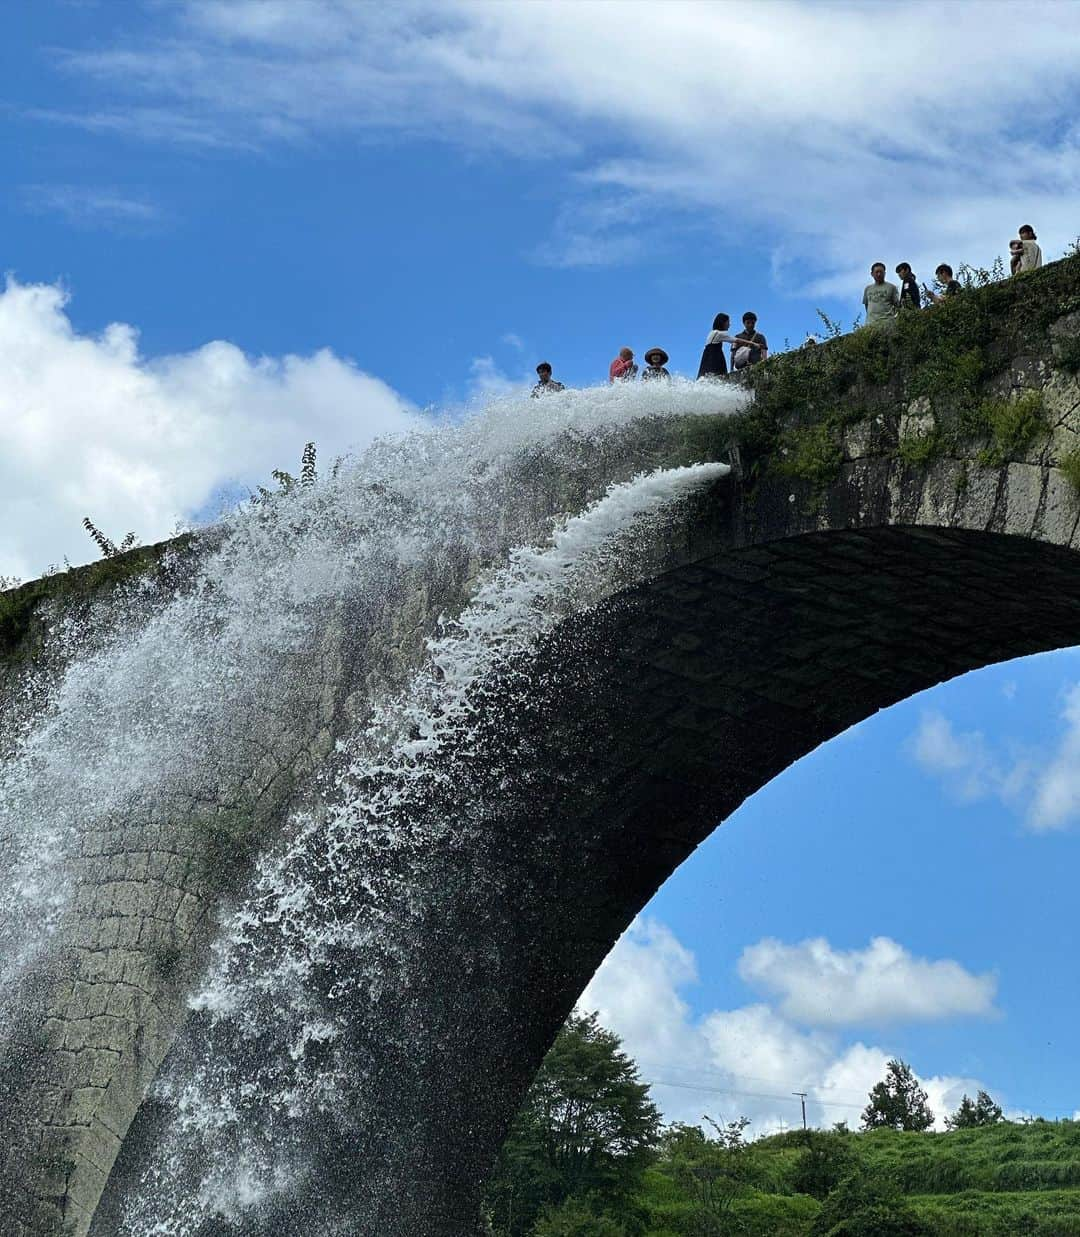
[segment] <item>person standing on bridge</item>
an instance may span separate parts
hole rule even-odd
[[[539,380],[534,386],[531,393],[533,398],[538,398],[545,395],[561,392],[565,389],[563,383],[552,380],[552,366],[545,360],[537,365],[536,370]]]
[[[699,367],[698,378],[716,379],[727,375],[728,369],[722,346],[726,343],[737,346],[736,337],[730,334],[730,316],[725,313],[718,313],[714,318],[712,330],[706,340]]]
[[[866,326],[880,328],[891,331],[894,327],[900,306],[900,296],[897,287],[885,279],[886,268],[883,262],[875,262],[871,268],[872,281],[863,291],[863,305],[866,312]]]
[[[732,349],[732,368],[735,373],[767,359],[768,354],[768,345],[766,337],[757,330],[757,315],[750,310],[742,315],[743,329],[735,337],[738,342]]]
[[[633,350],[628,347],[623,347],[616,358],[612,361],[609,370],[609,384],[618,381],[632,381],[638,373],[638,368],[633,359],[634,355]]]
[[[901,310],[921,308],[921,296],[917,279],[914,275],[909,263],[901,262],[895,269],[897,275],[901,282],[899,305]]]
[[[1036,269],[1042,266],[1042,257],[1041,248],[1038,244],[1036,235],[1031,225],[1023,225],[1019,230],[1019,238],[1023,243],[1020,267],[1021,272]]]
[[[928,296],[935,304],[939,304],[963,291],[962,286],[955,278],[952,266],[942,262],[935,271],[935,277],[943,289],[940,294],[924,286],[924,290]]]
[[[669,358],[667,352],[660,348],[652,348],[643,355],[648,368],[642,372],[642,381],[651,380],[670,380],[669,371],[665,368]]]

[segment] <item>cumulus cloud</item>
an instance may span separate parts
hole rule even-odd
[[[951,795],[962,802],[975,802],[992,796],[1023,813],[1025,824],[1034,831],[1060,830],[1080,819],[1080,684],[1074,684],[1064,690],[1060,715],[1064,727],[1051,753],[1036,753],[1011,743],[991,744],[981,731],[959,732],[945,715],[933,710],[925,711],[908,747],[914,759],[923,770],[940,780]]]
[[[939,778],[952,796],[962,802],[974,802],[994,796],[1008,805],[1017,802],[1029,787],[1034,773],[1035,756],[1012,743],[994,751],[982,731],[961,732],[956,730],[951,721],[937,710],[927,710],[922,714],[918,728],[910,742],[911,755],[926,772]]]
[[[845,290],[865,274],[867,255],[899,254],[928,271],[940,260],[1000,254],[1023,217],[1038,223],[1048,256],[1061,251],[1076,232],[1074,203],[1080,175],[1077,96],[1080,91],[1080,13],[1051,1],[987,5],[968,0],[943,6],[774,3],[769,23],[733,24],[724,9],[687,0],[551,0],[541,5],[462,0],[415,0],[390,7],[320,0],[298,5],[252,0],[187,0],[159,36],[66,55],[68,68],[98,80],[104,97],[67,122],[191,145],[262,145],[301,141],[328,130],[394,131],[532,158],[558,156],[563,189],[572,175],[579,196],[559,217],[548,253],[559,264],[628,261],[642,252],[636,237],[656,232],[677,208],[703,213],[715,237],[770,250],[778,279],[823,292]],[[919,74],[883,99],[880,58],[887,48],[901,48]],[[1001,56],[1020,22],[1027,52],[1021,61]]]
[[[764,1002],[729,1010],[717,1009],[695,1017],[682,991],[698,982],[695,955],[664,924],[644,917],[636,921],[615,946],[582,995],[579,1007],[598,1011],[603,1024],[615,1031],[640,1067],[667,1119],[699,1123],[705,1111],[719,1120],[746,1114],[752,1121],[751,1133],[758,1136],[801,1120],[800,1104],[791,1092],[808,1092],[808,1121],[821,1127],[844,1119],[856,1126],[872,1086],[884,1076],[886,1062],[896,1052],[859,1041],[845,1044],[834,1028],[800,1027],[797,1018]],[[941,1129],[945,1115],[955,1109],[964,1090],[973,1096],[984,1084],[976,1079],[942,1075],[921,1078]]]
[[[66,313],[66,292],[53,285],[24,285],[10,279],[0,297],[0,485],[4,491],[6,518],[0,532],[0,575],[26,578],[65,558],[79,563],[97,555],[79,524],[85,514],[117,541],[130,529],[145,542],[164,537],[229,485],[264,482],[273,468],[295,468],[304,442],[315,440],[323,458],[420,423],[410,406],[387,385],[326,350],[304,357],[252,358],[230,343],[216,340],[189,352],[150,360],[140,355],[136,328],[118,322],[95,337],[78,333]]]
[[[888,937],[877,937],[863,950],[835,950],[824,937],[789,945],[770,937],[744,950],[737,965],[741,979],[771,994],[785,1016],[799,1023],[824,1026],[911,1021],[932,1021],[961,1016],[983,1016],[992,1013],[997,981],[992,974],[975,975],[953,960],[933,961],[916,957]]]
[[[1039,770],[1035,780],[1034,793],[1028,815],[1029,824],[1036,830],[1060,829],[1080,818],[1080,684],[1075,684],[1066,692],[1062,713],[1065,729],[1055,752],[1045,766]]]

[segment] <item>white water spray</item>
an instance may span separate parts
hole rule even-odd
[[[679,415],[735,412],[746,398],[737,389],[674,382],[670,387],[613,387],[538,401],[505,399],[458,425],[380,444],[318,487],[226,520],[191,585],[168,599],[135,586],[97,620],[112,631],[48,686],[48,706],[0,770],[0,839],[19,877],[0,899],[0,920],[11,975],[28,968],[64,929],[69,872],[88,833],[116,819],[155,820],[202,805],[249,801],[257,768],[260,788],[281,776],[295,807],[279,842],[264,854],[241,901],[221,924],[208,973],[191,1005],[208,1049],[181,1052],[159,1080],[158,1095],[173,1114],[122,1223],[130,1237],[196,1235],[209,1220],[236,1222],[273,1211],[312,1171],[302,1131],[370,1106],[349,1022],[408,982],[408,921],[421,912],[408,878],[434,849],[481,826],[488,804],[448,817],[437,806],[494,719],[484,712],[484,685],[498,679],[513,697],[517,665],[567,616],[587,610],[633,578],[633,545],[650,521],[664,520],[681,499],[728,471],[714,462],[640,473],[640,455],[669,454]],[[370,687],[364,702],[349,704],[326,775],[295,755],[341,706],[305,681],[330,620],[362,654],[352,676]],[[475,579],[467,606],[432,629],[402,621],[418,589],[440,606],[456,595],[446,577]],[[560,518],[568,503],[584,510]]]

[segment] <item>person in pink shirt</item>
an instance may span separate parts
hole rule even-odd
[[[634,380],[638,372],[638,368],[633,359],[634,353],[629,347],[623,347],[618,355],[611,363],[609,370],[609,382]]]

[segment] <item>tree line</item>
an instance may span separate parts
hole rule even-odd
[[[857,1151],[858,1136],[841,1123],[829,1130],[791,1131],[767,1142],[784,1147],[785,1184],[784,1217],[760,1215],[760,1226],[747,1209],[768,1211],[769,1167],[745,1135],[749,1122],[744,1116],[725,1123],[704,1116],[702,1124],[664,1123],[634,1062],[624,1051],[617,1036],[600,1025],[596,1014],[573,1014],[544,1061],[511,1130],[485,1194],[485,1220],[490,1237],[721,1237],[729,1233],[805,1233],[809,1237],[916,1237],[930,1232],[885,1175],[869,1170]],[[905,1061],[891,1060],[884,1078],[874,1086],[862,1116],[862,1130],[927,1131],[935,1121],[925,1093]],[[966,1095],[945,1123],[951,1131],[1001,1123],[1003,1110],[982,1090],[974,1100]]]

